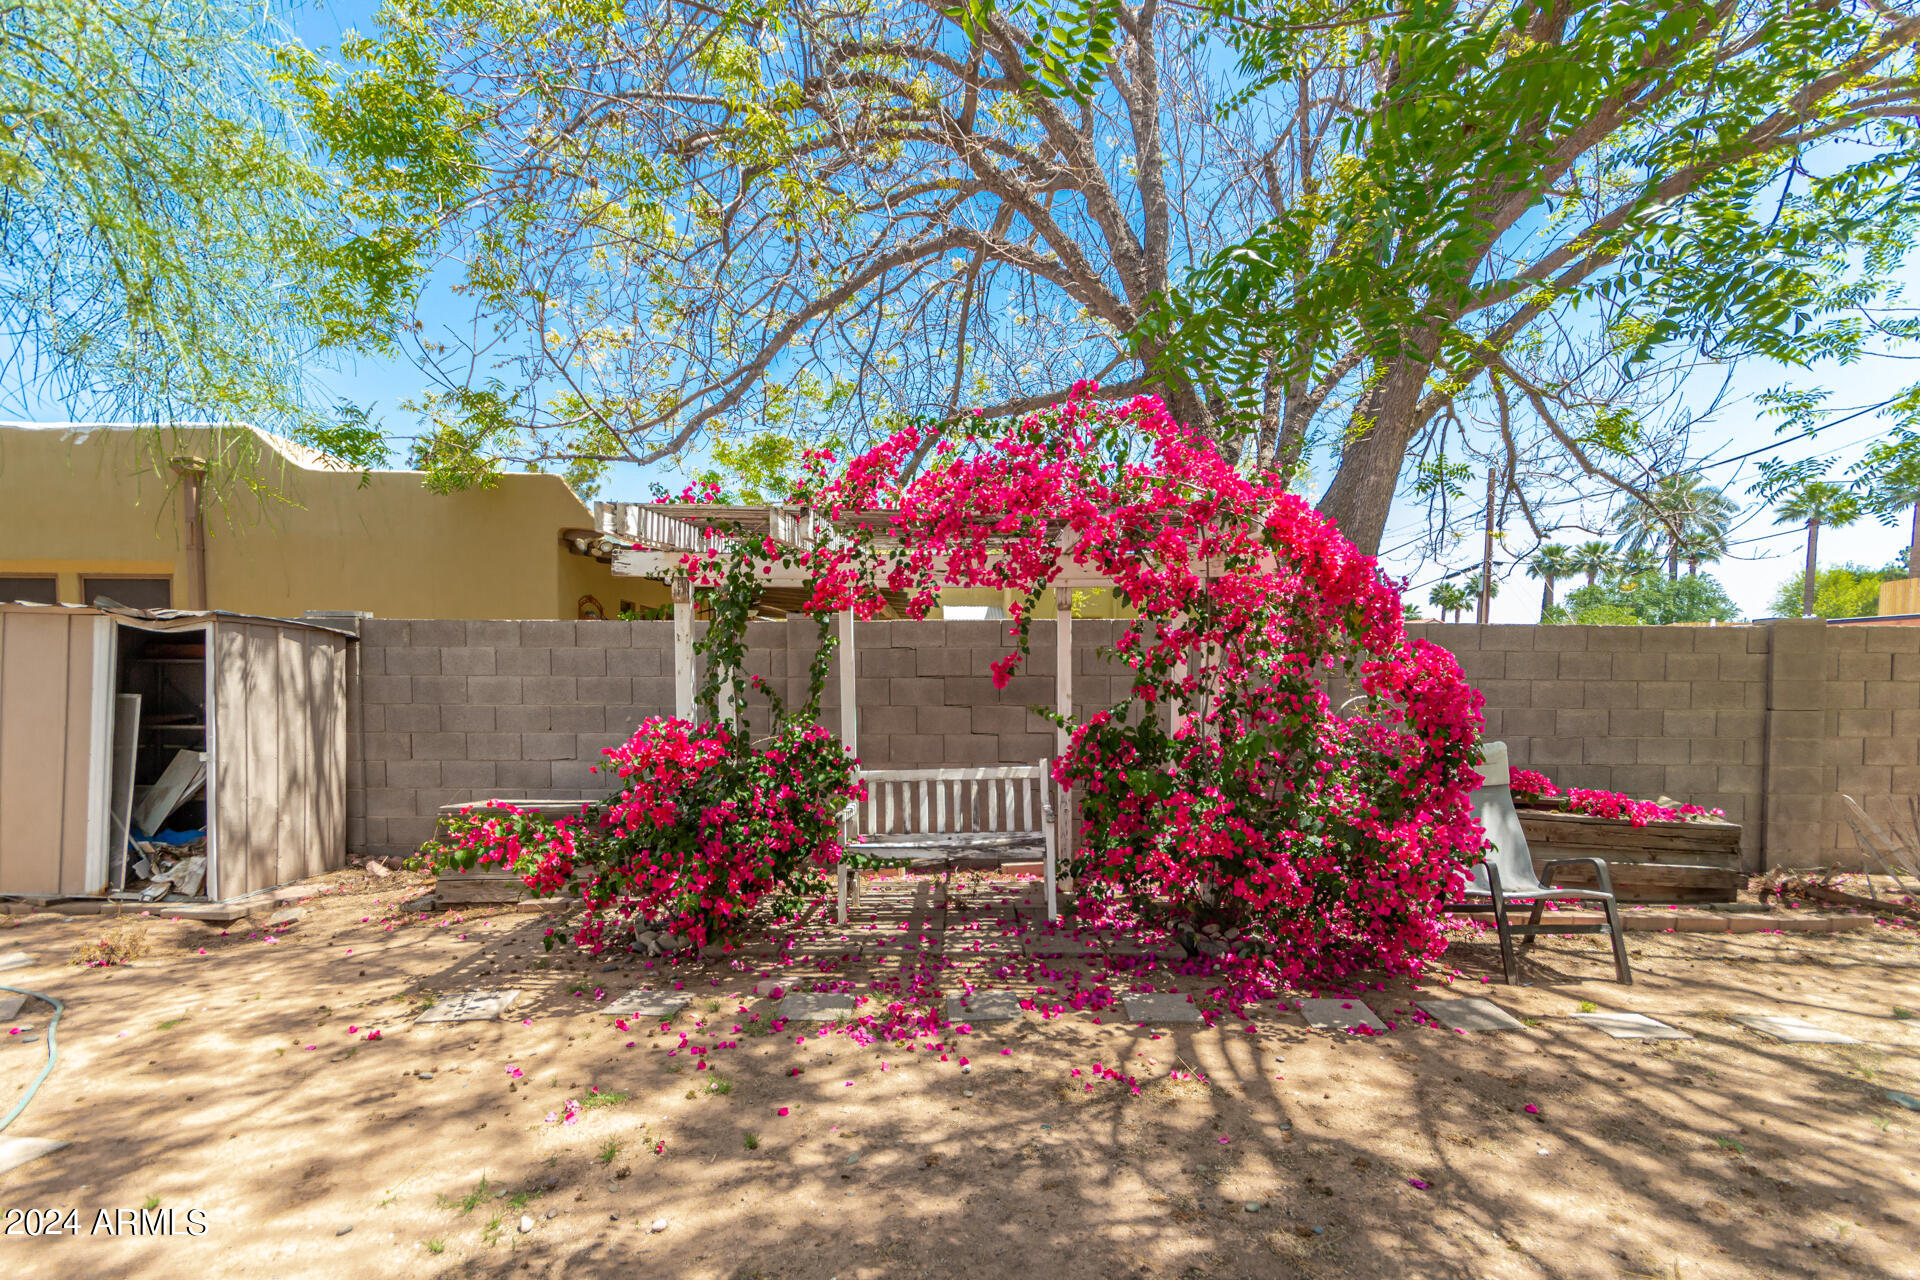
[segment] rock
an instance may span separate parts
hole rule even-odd
[[[660,1233],[666,1231],[668,1227],[668,1221],[663,1218],[653,1220],[649,1227],[649,1233]]]
[[[545,1213],[544,1217],[549,1220],[556,1218],[559,1213],[559,1209],[550,1209]]]
[[[384,878],[392,875],[391,870],[387,868],[383,862],[377,859],[366,862],[365,871],[374,878]]]
[[[1243,1207],[1245,1212],[1250,1214],[1260,1212],[1264,1206],[1260,1201],[1247,1201]]]
[[[293,924],[305,918],[308,913],[305,908],[291,907],[276,912],[269,916],[265,923],[269,927]]]
[[[962,1074],[970,1074],[971,1070],[971,1064],[963,1064],[960,1069]]]
[[[1201,931],[1209,937],[1219,937],[1221,934],[1221,928],[1216,924],[1209,924]]]
[[[535,1224],[535,1220],[532,1216],[523,1214],[519,1220],[518,1227],[519,1232],[523,1234],[531,1232],[534,1228]]]
[[[969,1098],[973,1097],[973,1092],[970,1090],[963,1092],[963,1096]]]
[[[353,1231],[353,1224],[348,1224],[340,1227],[336,1230],[336,1237],[343,1236]]]

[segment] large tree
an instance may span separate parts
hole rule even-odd
[[[56,401],[74,415],[144,421],[247,419],[299,435],[363,462],[382,449],[378,432],[318,408],[310,375],[316,350],[380,341],[414,259],[410,246],[342,248],[336,189],[312,160],[273,80],[276,53],[285,37],[274,8],[197,0],[17,0],[0,9],[0,405],[35,414]]]
[[[483,473],[494,456],[579,468],[686,456],[733,432],[844,439],[900,415],[951,425],[1059,400],[1084,377],[1119,395],[1147,389],[1253,462],[1295,471],[1319,449],[1332,469],[1322,504],[1363,548],[1375,548],[1402,475],[1443,505],[1457,496],[1464,455],[1498,460],[1526,519],[1545,486],[1610,484],[1638,496],[1685,440],[1656,410],[1681,356],[1803,358],[1864,341],[1853,321],[1898,260],[1908,207],[1915,19],[1893,6],[1784,3],[1291,3],[1203,8],[1124,0],[1079,6],[1093,21],[1060,25],[1039,5],[642,3],[607,7],[574,0],[389,0],[376,33],[346,49],[357,69],[306,68],[315,125],[365,191],[382,193],[376,238],[436,240],[475,306],[474,324],[422,334],[420,356],[437,381],[423,461],[458,478]],[[445,144],[451,116],[472,163],[423,177],[404,157]]]

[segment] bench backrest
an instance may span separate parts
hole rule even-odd
[[[911,769],[861,769],[859,776],[868,789],[855,817],[858,835],[884,840],[896,836],[988,834],[1035,835],[1044,831],[1046,789],[1052,786],[1049,760],[1039,764]]]

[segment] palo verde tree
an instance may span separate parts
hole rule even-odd
[[[379,433],[351,410],[343,417],[317,407],[309,378],[316,351],[379,341],[391,326],[411,252],[402,245],[344,245],[335,185],[311,159],[272,77],[283,32],[275,8],[197,0],[20,0],[0,10],[0,400],[32,415],[55,401],[75,416],[147,422],[245,420],[293,433],[331,453],[368,464],[384,453]]]

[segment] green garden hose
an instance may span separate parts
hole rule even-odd
[[[25,1094],[0,1122],[0,1131],[4,1131],[26,1108],[35,1095],[38,1089],[51,1073],[57,1060],[56,1029],[65,1005],[58,998],[32,991],[0,985],[0,991],[10,992],[42,1001],[53,1006],[54,1012],[47,1029],[47,1062],[28,1088]]]

